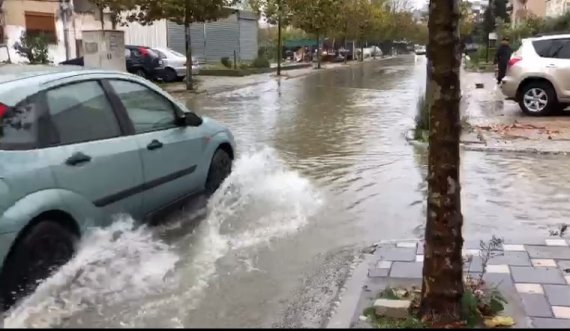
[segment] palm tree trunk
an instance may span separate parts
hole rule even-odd
[[[429,89],[434,91],[430,105],[430,129],[429,144],[427,224],[425,234],[425,252],[420,313],[423,320],[439,324],[447,324],[461,320],[461,301],[463,294],[463,262],[461,253],[463,244],[462,231],[463,220],[461,212],[459,164],[460,115],[459,110],[460,91],[459,68],[460,64],[459,41],[459,0],[431,0],[430,5],[429,34],[429,55],[432,65],[430,76]]]

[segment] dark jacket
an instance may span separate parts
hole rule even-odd
[[[509,45],[500,45],[500,46],[497,50],[495,56],[494,64],[498,65],[499,69],[506,69],[509,60],[511,56],[513,51]]]

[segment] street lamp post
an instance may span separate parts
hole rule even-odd
[[[282,49],[282,0],[278,0],[278,29],[277,58],[277,75],[279,76],[281,75],[281,71]]]

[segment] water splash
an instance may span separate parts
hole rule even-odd
[[[247,264],[246,270],[257,271],[247,251],[255,247],[259,249],[273,240],[296,233],[318,212],[323,203],[322,195],[308,180],[286,167],[273,150],[268,148],[244,154],[235,162],[233,172],[208,203],[206,216],[190,234],[169,245],[155,238],[153,231],[145,226],[134,229],[132,220],[126,217],[105,229],[98,229],[84,239],[76,257],[38,287],[37,291],[12,310],[5,320],[5,327],[54,327],[62,324],[74,326],[161,327],[182,327],[186,313],[197,306],[216,275],[218,260],[232,253],[238,253]],[[166,230],[176,230],[177,226],[166,226]]]

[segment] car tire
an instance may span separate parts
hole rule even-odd
[[[555,111],[558,105],[556,93],[555,91],[549,83],[541,81],[537,81],[535,82],[531,82],[523,86],[520,95],[519,106],[525,114],[532,116],[543,116],[548,115]]]
[[[175,82],[177,79],[177,73],[171,68],[166,68],[164,72],[164,82]]]
[[[142,78],[147,78],[147,75],[145,71],[143,70],[145,69],[140,68],[135,71],[135,73],[136,75]]]
[[[79,238],[77,234],[58,222],[44,218],[24,232],[22,237],[18,238],[5,261],[0,278],[0,311],[7,310],[20,300],[33,292],[41,280],[48,278],[54,272],[72,258]]]
[[[230,175],[232,166],[232,160],[229,154],[225,150],[219,149],[214,153],[209,170],[208,175],[206,182],[206,192],[207,196],[213,195],[219,188],[225,179]]]

